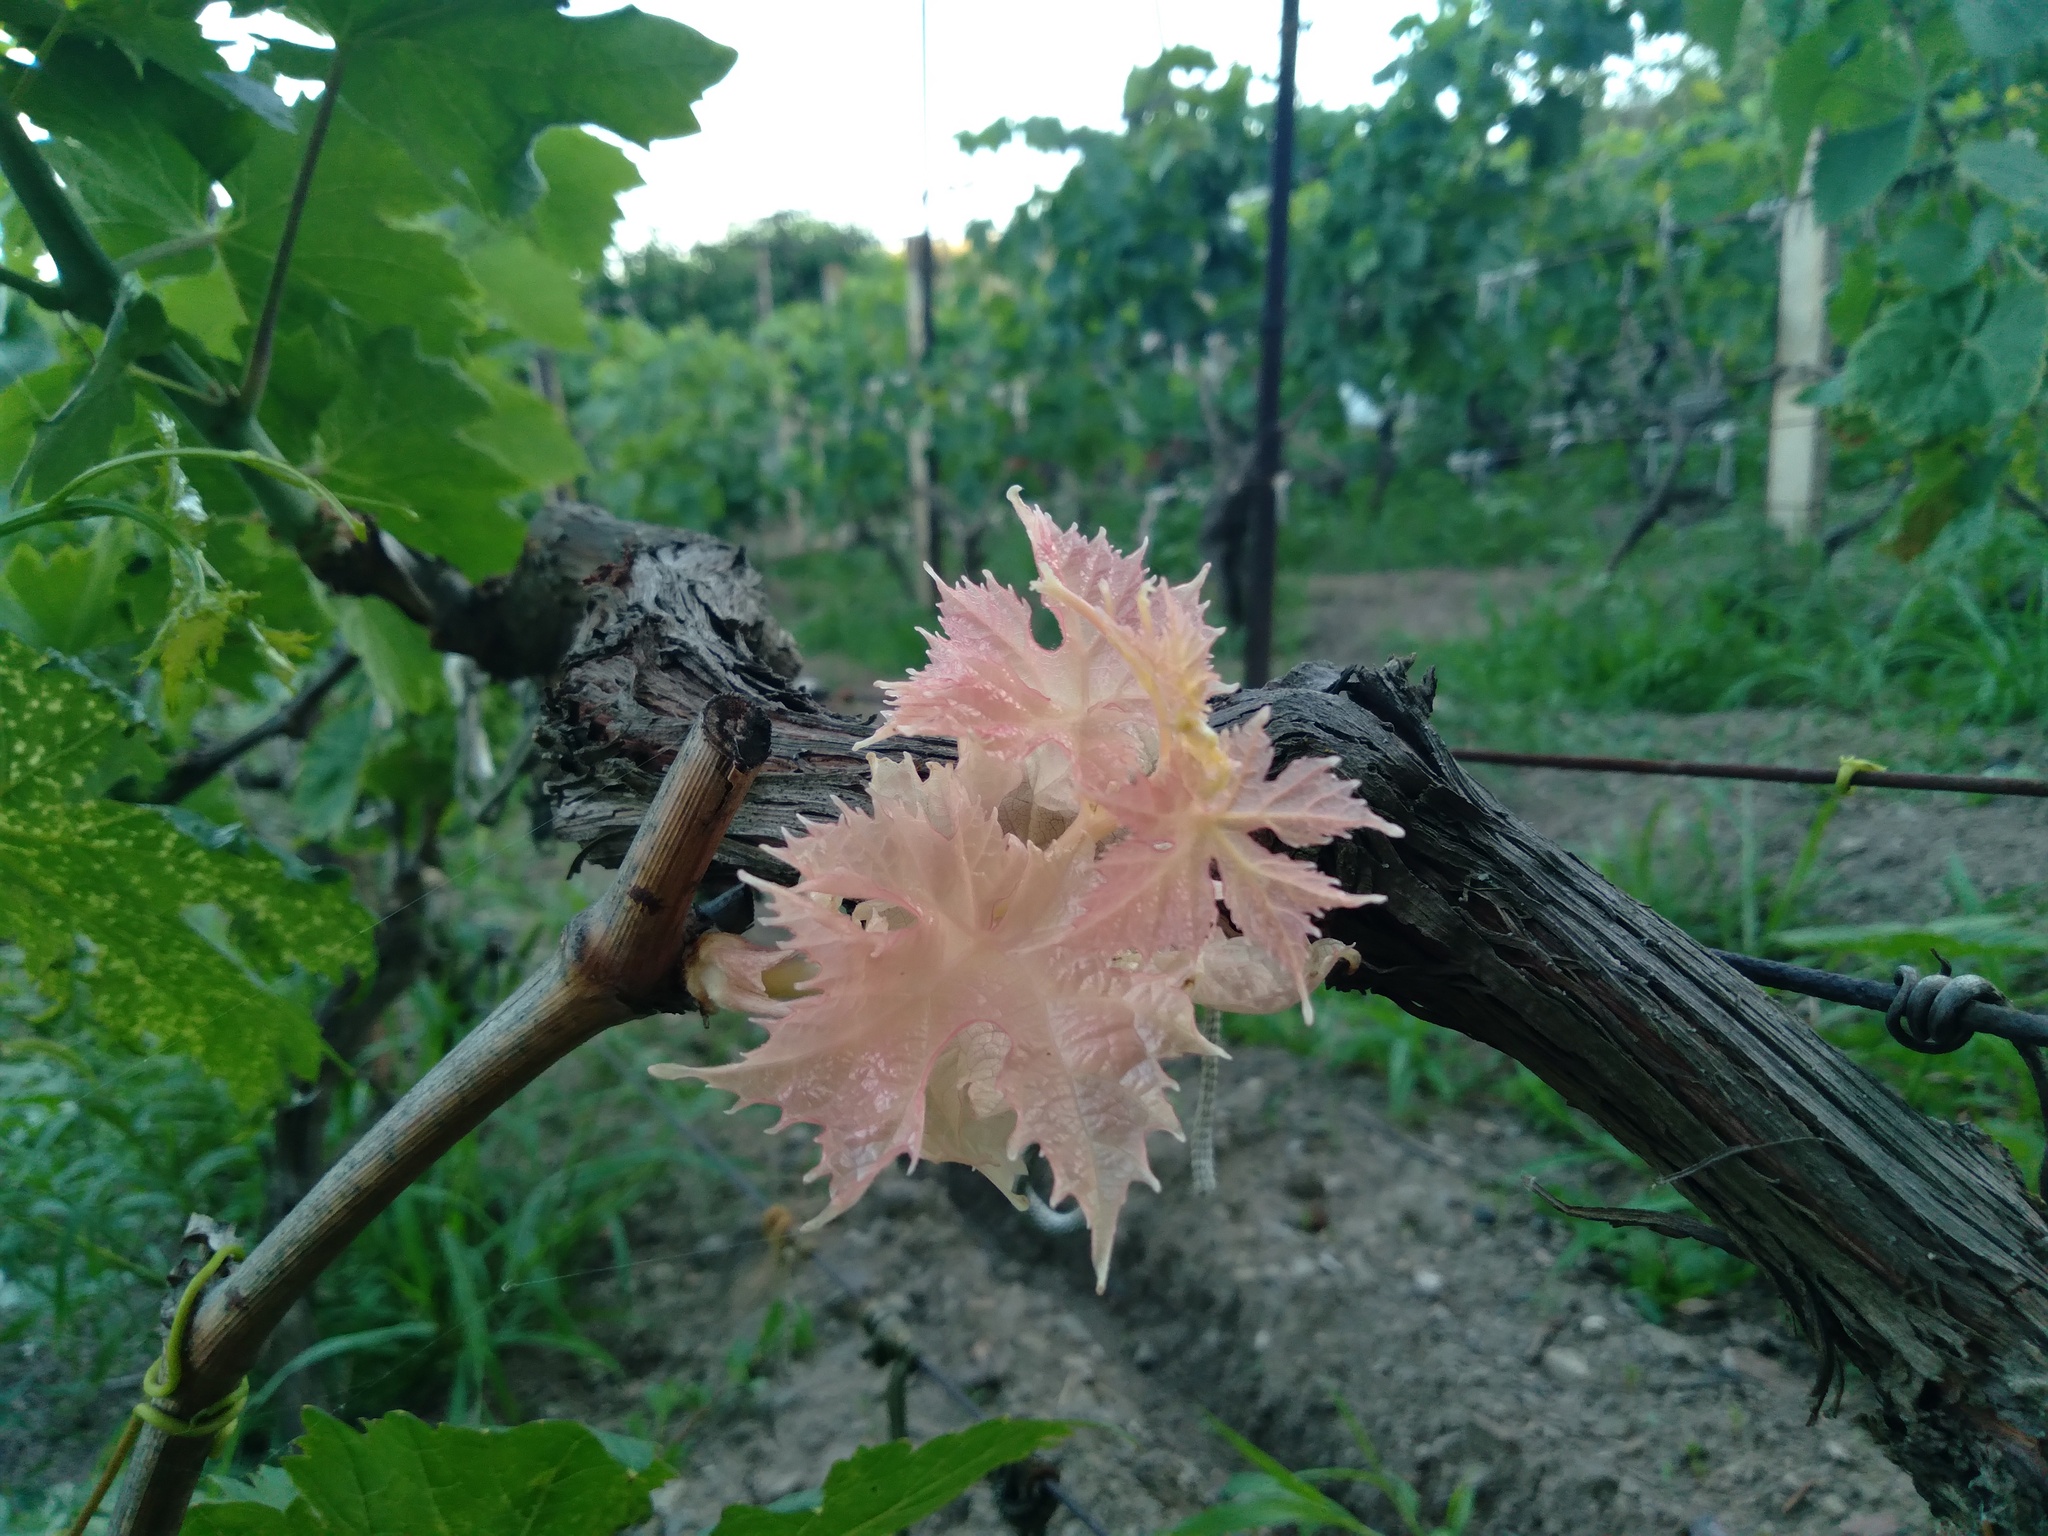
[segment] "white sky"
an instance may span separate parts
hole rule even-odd
[[[634,153],[648,184],[626,196],[618,243],[631,250],[654,238],[684,248],[785,209],[867,228],[891,246],[925,226],[921,193],[930,175],[930,227],[940,239],[955,239],[978,217],[1001,223],[1038,185],[1057,185],[1070,158],[1012,147],[968,156],[957,150],[952,135],[1006,117],[1054,116],[1073,126],[1118,127],[1125,77],[1169,45],[1191,44],[1269,77],[1277,71],[1279,0],[924,0],[929,63],[928,127],[920,90],[920,0],[637,0],[641,8],[681,20],[738,51],[738,61],[698,107],[703,133]],[[1427,0],[1302,0],[1297,89],[1306,102],[1348,106],[1377,96],[1371,79],[1395,54],[1389,31],[1403,15],[1435,9]],[[575,11],[611,10],[613,0],[582,0]]]

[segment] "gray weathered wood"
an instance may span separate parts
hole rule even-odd
[[[1519,1060],[1663,1174],[1690,1169],[1676,1184],[1782,1294],[1822,1360],[1817,1398],[1851,1365],[1871,1379],[1879,1406],[1870,1428],[1936,1509],[1976,1529],[2022,1534],[2048,1529],[2048,1227],[2009,1159],[1975,1129],[1927,1119],[1679,931],[1509,813],[1458,767],[1428,723],[1432,689],[1397,662],[1378,669],[1302,667],[1272,688],[1218,701],[1219,724],[1267,707],[1280,758],[1334,754],[1376,809],[1408,829],[1398,841],[1369,833],[1318,851],[1318,862],[1351,889],[1386,893],[1388,903],[1333,914],[1324,926],[1364,954],[1363,985]],[[833,816],[835,797],[860,804],[865,766],[855,746],[871,725],[829,713],[790,686],[795,659],[740,552],[696,538],[638,552],[600,575],[591,608],[550,693],[546,733],[558,830],[604,855],[638,820],[652,785],[705,697],[726,690],[757,701],[775,720],[771,757],[720,856],[734,865],[785,873],[766,847],[799,815]],[[950,743],[922,740],[890,748],[947,757]]]

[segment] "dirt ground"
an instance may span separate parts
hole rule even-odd
[[[851,1214],[808,1241],[825,1261],[908,1326],[921,1350],[993,1412],[1091,1420],[1058,1454],[1064,1485],[1113,1533],[1161,1531],[1202,1507],[1241,1464],[1207,1425],[1211,1414],[1294,1466],[1358,1463],[1334,1403],[1355,1409],[1390,1468],[1417,1484],[1434,1514],[1461,1480],[1479,1487],[1473,1536],[1794,1536],[1906,1536],[1935,1530],[1924,1506],[1853,1421],[1861,1405],[1853,1388],[1841,1414],[1807,1426],[1812,1359],[1760,1293],[1651,1325],[1593,1267],[1559,1264],[1567,1234],[1531,1210],[1522,1183],[1556,1148],[1503,1120],[1446,1110],[1420,1138],[1389,1122],[1374,1079],[1334,1076],[1282,1053],[1246,1049],[1223,1069],[1216,1197],[1194,1194],[1183,1148],[1155,1137],[1163,1193],[1132,1192],[1107,1296],[1093,1294],[1082,1237],[1044,1238],[974,1175],[889,1172]],[[687,1261],[636,1265],[614,1289],[631,1327],[610,1343],[630,1365],[631,1383],[560,1387],[533,1407],[632,1428],[632,1409],[667,1381],[715,1377],[728,1340],[781,1288],[815,1317],[815,1346],[771,1375],[753,1398],[708,1420],[682,1474],[657,1496],[661,1536],[706,1530],[727,1502],[763,1503],[819,1484],[832,1460],[885,1435],[882,1370],[864,1360],[863,1330],[818,1265],[767,1261],[756,1224],[736,1206],[659,1217],[639,1248],[696,1246]],[[819,1203],[795,1181],[814,1154],[795,1132],[770,1143],[737,1119],[702,1122],[737,1157],[770,1159],[769,1192],[804,1213]],[[914,1379],[907,1406],[913,1436],[961,1427],[965,1416],[928,1381]],[[986,1488],[927,1522],[926,1530],[1005,1531]],[[1371,1524],[1397,1530],[1392,1510],[1372,1494],[1355,1503]],[[703,1254],[707,1225],[728,1241]]]
[[[1328,659],[1342,664],[1369,659],[1376,661],[1396,651],[1425,649],[1434,642],[1483,636],[1495,615],[1509,619],[1557,580],[1557,571],[1541,566],[1482,569],[1448,568],[1383,572],[1311,574],[1306,578],[1304,619],[1298,630],[1298,659]]]

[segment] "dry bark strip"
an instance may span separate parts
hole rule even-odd
[[[1365,955],[1361,985],[1520,1060],[1664,1175],[1777,1287],[1823,1362],[1817,1403],[1851,1364],[1871,1379],[1880,1406],[1869,1428],[1938,1512],[2010,1536],[2048,1530],[2048,1225],[2008,1158],[1978,1131],[1925,1118],[1682,933],[1509,813],[1459,768],[1428,722],[1434,686],[1395,662],[1376,670],[1304,666],[1272,688],[1218,702],[1218,725],[1267,707],[1280,759],[1335,755],[1375,808],[1408,829],[1398,841],[1370,833],[1320,850],[1317,861],[1350,889],[1384,892],[1388,903],[1333,914],[1324,926]],[[741,552],[698,535],[638,548],[591,578],[592,603],[551,688],[544,737],[557,830],[606,863],[616,858],[693,715],[712,694],[737,693],[758,703],[775,723],[771,756],[719,854],[725,864],[788,876],[767,847],[800,816],[832,817],[835,799],[862,804],[864,722],[829,713],[791,685],[798,663]],[[925,758],[951,756],[950,742],[891,744]]]

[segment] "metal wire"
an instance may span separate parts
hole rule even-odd
[[[1710,952],[1758,984],[1890,1015],[1901,994],[1900,979],[1885,983],[1717,949]],[[1956,1017],[1972,1033],[1995,1035],[2019,1045],[2048,1046],[2048,1017],[2012,1008],[2002,1001],[1973,996],[1957,1008]],[[1916,983],[1922,979],[1911,967],[1901,967],[1902,972],[1911,972]]]
[[[1909,965],[1898,965],[1891,985],[1726,951],[1708,951],[1759,984],[1884,1013],[1888,1033],[1900,1045],[1919,1054],[1945,1054],[1961,1049],[1976,1033],[1995,1035],[2012,1043],[2023,1061],[2036,1092],[2038,1110],[2048,1135],[2048,1062],[2041,1049],[2048,1041],[2048,1018],[2009,1007],[2002,993],[1986,978],[1972,974],[1953,974],[1947,961],[1935,954],[1941,970],[1930,976]],[[2048,1155],[2036,1177],[2036,1191],[2048,1199]]]
[[[1896,772],[1860,766],[1851,770],[1789,767],[1750,764],[1660,760],[1624,757],[1534,753],[1470,748],[1452,751],[1459,762],[1578,771],[1741,780],[1862,788],[1884,788],[2043,798],[2048,798],[2048,780],[2013,776]]]

